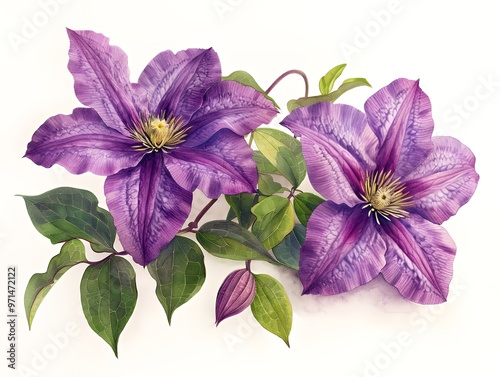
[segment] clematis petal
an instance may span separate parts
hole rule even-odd
[[[256,165],[252,158],[253,152],[244,139],[227,129],[222,129],[205,142],[200,145],[191,148],[182,146],[175,149],[165,156],[165,163],[173,178],[180,186],[189,191],[193,191],[197,188],[201,189],[208,198],[216,198],[223,194],[231,195],[243,192],[255,192],[258,180],[258,175]]]
[[[356,193],[360,192],[362,179],[366,170],[372,170],[375,166],[375,159],[378,145],[375,136],[367,124],[364,114],[353,107],[346,105],[337,105],[326,102],[322,102],[303,108],[296,109],[280,123],[290,129],[296,136],[301,137],[302,145],[311,183],[320,194],[338,204],[342,203],[352,206],[361,202]]]
[[[37,164],[48,168],[57,163],[73,174],[78,174],[89,172],[100,175],[110,175],[118,172],[119,170],[137,165],[145,153],[134,150],[133,146],[136,142],[104,124],[99,116],[93,109],[83,108],[76,108],[71,115],[57,115],[48,119],[34,134],[31,141],[28,145],[25,157],[29,158]]]
[[[434,223],[440,224],[455,214],[461,206],[468,202],[476,189],[479,177],[475,170],[475,157],[470,149],[454,138],[441,136],[433,138],[435,148],[425,161],[412,172],[404,178],[406,187],[412,195],[413,205],[409,210]]]
[[[249,86],[245,86],[233,81],[225,81],[214,84],[205,94],[203,103],[200,108],[193,116],[189,124],[190,128],[190,135],[185,145],[192,146],[203,142],[210,138],[213,134],[222,129],[227,128],[239,135],[245,135],[251,132],[259,126],[268,123],[275,117],[278,112],[271,101],[267,99],[259,92]]]
[[[454,242],[445,229],[424,219],[417,215],[412,215],[406,218],[382,223],[383,228],[386,234],[384,238],[387,244],[386,265],[382,270],[382,274],[387,281],[398,289],[405,298],[421,304],[437,304],[446,301],[452,276],[452,267],[456,249]]]
[[[379,152],[377,164],[378,170],[391,171],[398,177],[406,175],[422,162],[432,150],[433,146],[431,138],[434,125],[432,118],[430,101],[426,94],[419,88],[419,82],[405,79],[398,79],[377,92],[366,101],[365,107],[368,123],[378,138],[381,146]]]
[[[105,182],[105,193],[108,207],[114,218],[115,224],[119,238],[125,251],[131,255],[136,263],[145,266],[158,256],[162,248],[168,244],[182,227],[191,210],[192,194],[177,185],[164,166],[162,153],[147,154],[139,165],[133,168],[123,170],[114,175],[108,177]]]
[[[187,123],[194,112],[201,106],[204,94],[209,87],[220,80],[221,76],[220,62],[216,53],[211,49],[190,49],[176,53],[167,50],[157,55],[146,67],[139,78],[139,84],[146,88],[148,92],[150,113],[157,114],[165,113],[182,117]]]
[[[75,93],[81,103],[95,109],[106,125],[127,135],[129,127],[140,122],[140,115],[138,110],[144,109],[146,99],[138,89],[134,89],[130,82],[127,56],[119,47],[109,45],[109,38],[91,31],[75,31],[68,29],[70,44],[68,68],[73,75],[75,82]]]
[[[304,288],[303,293],[329,295],[345,292],[353,289],[368,282],[378,275],[385,263],[384,254],[386,250],[385,244],[365,211],[359,206],[351,208],[328,201],[323,203],[315,209],[308,223],[305,241],[300,251],[299,276]]]

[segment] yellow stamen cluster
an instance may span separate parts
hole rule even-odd
[[[405,190],[406,188],[404,184],[400,182],[399,178],[394,179],[394,174],[390,172],[377,172],[369,174],[367,171],[364,184],[364,193],[361,195],[366,204],[363,208],[371,207],[368,213],[369,216],[374,213],[377,223],[380,224],[379,215],[390,221],[390,216],[397,218],[402,218],[408,216],[409,212],[404,209],[412,205],[411,197]]]
[[[174,117],[170,116],[166,118],[162,117],[154,117],[150,116],[132,130],[131,137],[141,143],[135,147],[138,150],[150,150],[154,152],[157,152],[162,149],[166,150],[171,149],[185,141],[189,127],[184,128],[184,121],[179,117]]]

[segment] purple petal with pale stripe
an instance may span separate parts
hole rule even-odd
[[[145,153],[137,151],[132,147],[137,143],[104,124],[99,116],[93,109],[83,108],[76,108],[71,115],[57,115],[48,119],[34,134],[31,141],[28,145],[25,157],[29,158],[37,164],[48,168],[57,163],[73,174],[79,174],[87,172],[105,176],[117,173],[119,170],[137,165]]]
[[[456,249],[454,242],[445,229],[424,219],[417,215],[413,215],[401,220],[395,219],[390,222],[383,222],[382,225],[386,234],[384,238],[387,245],[387,251],[385,257],[387,262],[382,271],[383,276],[388,282],[396,287],[405,298],[421,304],[437,304],[446,301],[452,276],[452,267]]]
[[[218,325],[222,320],[240,313],[251,304],[255,296],[256,287],[254,277],[252,273],[246,269],[242,269],[231,272],[225,279],[218,292],[216,300],[216,324]]]
[[[468,202],[476,189],[479,177],[474,168],[475,158],[470,149],[454,138],[442,136],[433,138],[435,148],[425,161],[403,179],[409,192],[412,196],[413,204],[409,210],[434,223],[440,224],[455,214],[461,206]]]
[[[140,122],[138,110],[144,109],[146,98],[141,96],[138,90],[134,90],[130,82],[127,56],[118,46],[109,46],[109,38],[91,31],[75,31],[68,29],[70,44],[68,68],[75,78],[75,92],[81,103],[95,109],[107,126],[115,129],[126,135],[127,127]]]
[[[164,112],[171,115],[181,116],[187,123],[192,115],[202,104],[204,94],[209,87],[221,79],[221,71],[219,59],[216,53],[211,49],[204,50],[200,49],[189,49],[175,54],[170,51],[165,51],[159,54],[148,64],[139,78],[139,83],[148,90],[149,106],[149,111],[154,114],[160,114]]]
[[[185,190],[176,184],[164,166],[162,153],[147,154],[137,167],[123,170],[116,174],[108,177],[105,182],[105,193],[108,207],[114,219],[119,239],[125,251],[131,255],[136,263],[144,266],[156,259],[160,252],[173,238],[181,228],[189,214],[192,200],[192,193]]]
[[[373,220],[367,216],[367,211],[358,206],[351,208],[328,201],[323,203],[315,209],[308,223],[305,243],[302,245],[299,266],[299,276],[304,287],[303,294],[310,294],[333,295],[351,290],[368,282],[378,275],[385,263],[384,254],[386,250],[385,243],[375,228]]]
[[[320,194],[338,204],[344,203],[351,206],[361,203],[357,193],[361,191],[361,186],[365,171],[374,169],[378,143],[373,133],[367,124],[364,114],[353,107],[346,105],[338,105],[325,102],[302,108],[296,109],[280,123],[290,129],[296,136],[301,137],[302,145],[311,183]]]
[[[197,187],[204,192],[208,198],[217,198],[222,194],[231,195],[243,192],[255,192],[258,180],[258,175],[256,165],[252,158],[253,152],[243,138],[224,128],[203,144],[190,148],[182,145],[168,153],[165,157],[165,163],[173,178],[180,186],[189,191],[194,191]]]
[[[205,94],[203,103],[200,108],[193,116],[189,124],[190,130],[190,135],[186,143],[187,146],[192,146],[203,142],[210,138],[213,134],[222,129],[229,129],[239,135],[245,135],[251,132],[261,125],[269,123],[277,114],[277,110],[271,101],[267,99],[259,92],[249,86],[245,86],[233,81],[224,81],[214,84]]]
[[[431,138],[434,125],[431,113],[431,106],[428,96],[419,88],[419,82],[405,79],[398,79],[377,92],[366,101],[365,108],[368,123],[378,138],[381,146],[378,155],[377,166],[378,170],[394,172],[396,177],[403,176],[409,173],[425,159],[432,150],[433,146]]]

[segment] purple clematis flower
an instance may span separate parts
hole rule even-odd
[[[366,115],[351,106],[338,104],[320,103],[294,111],[281,122],[296,135],[300,136],[312,186],[328,200],[315,209],[308,223],[306,239],[301,250],[299,275],[306,293],[329,295],[348,291],[368,282],[380,273],[408,299],[421,304],[433,304],[445,301],[448,293],[456,247],[446,230],[439,225],[457,212],[473,196],[479,177],[474,168],[475,158],[471,151],[457,140],[450,137],[431,137],[433,126],[430,101],[416,80],[398,79],[369,98],[365,105]]]
[[[193,191],[199,187],[209,198],[216,198],[220,195],[255,191],[258,178],[256,166],[252,159],[252,151],[242,137],[260,125],[268,122],[278,113],[272,103],[254,89],[231,81],[221,81],[221,69],[217,54],[211,49],[189,49],[175,54],[170,51],[161,52],[146,66],[137,83],[130,83],[127,56],[120,48],[111,45],[105,36],[89,31],[68,31],[70,46],[68,67],[74,78],[76,97],[88,108],[76,108],[71,115],[57,115],[48,119],[35,133],[25,155],[37,164],[48,167],[58,163],[74,174],[89,172],[106,176],[105,193],[108,207],[114,218],[119,238],[124,248],[139,265],[146,265],[153,261],[181,228],[190,212]]]

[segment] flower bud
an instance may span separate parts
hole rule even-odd
[[[216,325],[218,325],[222,320],[240,313],[250,305],[254,298],[256,289],[254,276],[249,270],[245,269],[237,270],[228,275],[222,284],[218,292],[216,300]]]

